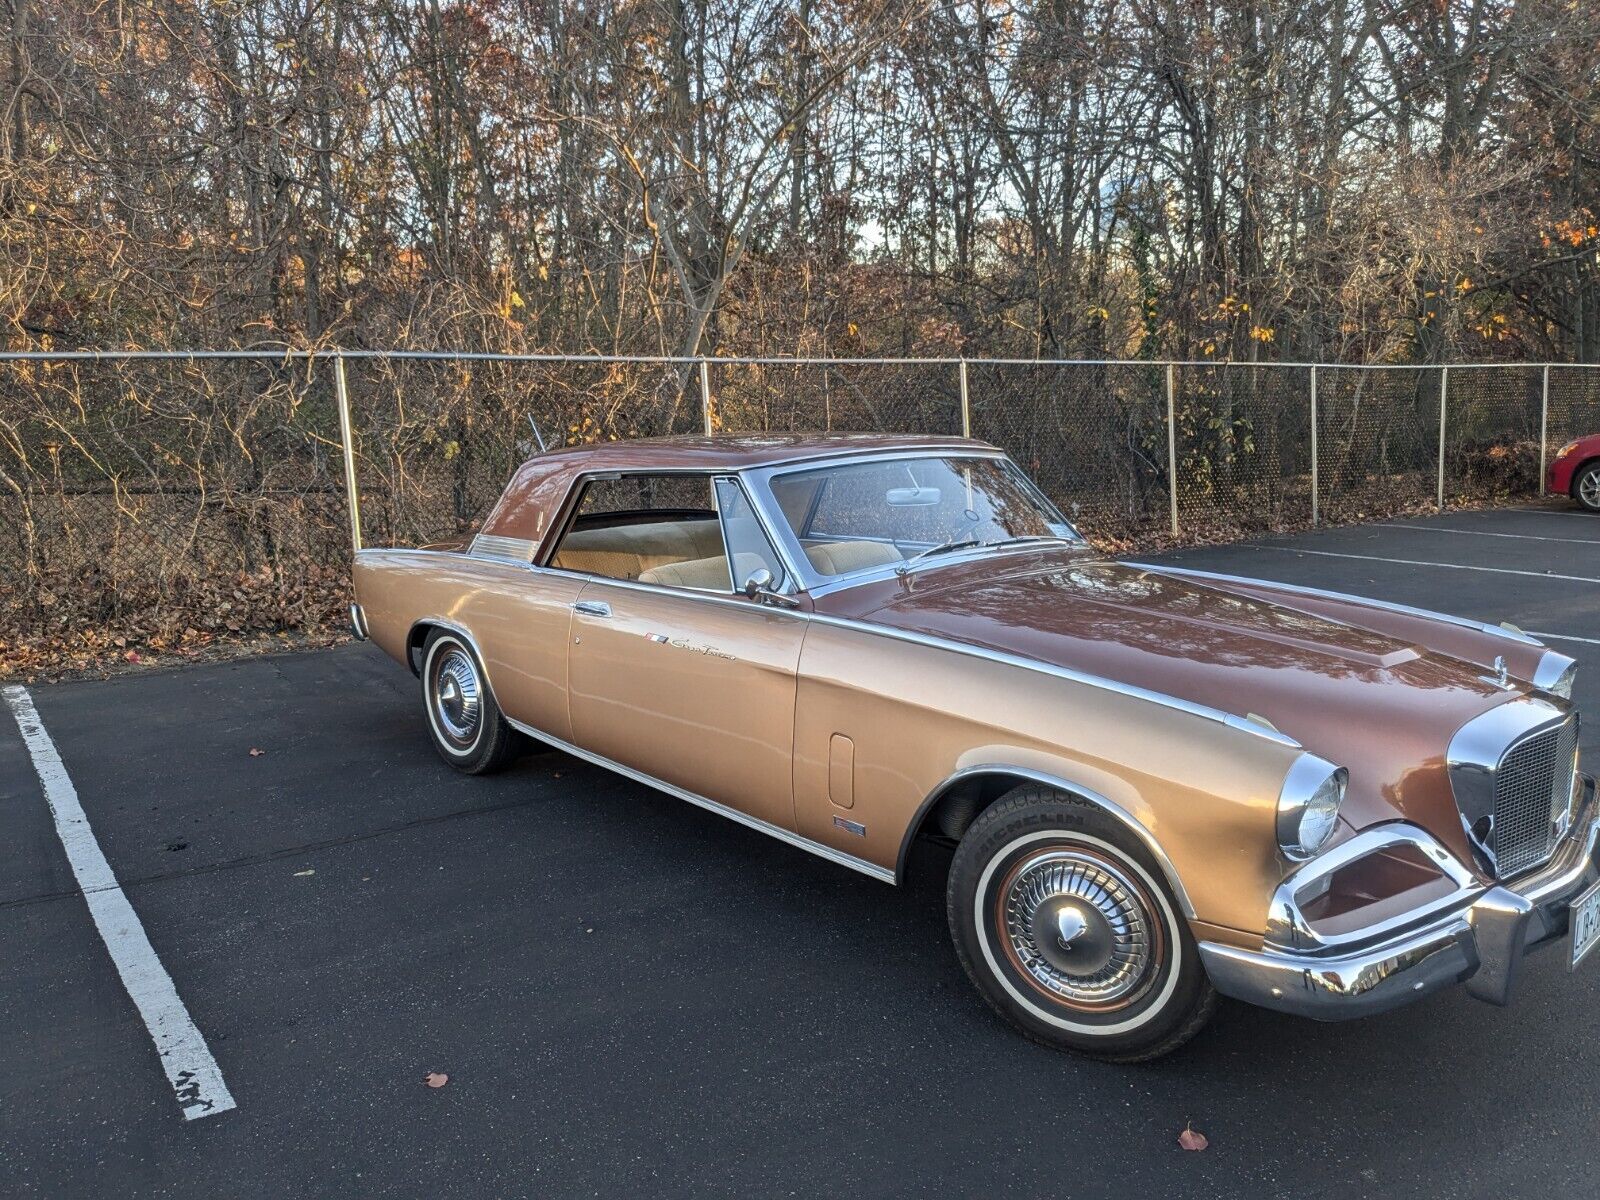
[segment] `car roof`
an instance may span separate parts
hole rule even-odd
[[[948,436],[878,434],[874,433],[762,433],[722,435],[687,435],[576,445],[553,450],[534,460],[549,463],[578,458],[584,459],[583,471],[658,468],[697,468],[711,470],[736,470],[851,455],[902,451],[995,450],[991,445],[973,439]]]
[[[516,470],[498,502],[485,521],[481,533],[542,543],[576,479],[599,472],[688,470],[731,471],[894,452],[997,452],[997,448],[975,439],[944,436],[835,433],[774,433],[702,436],[680,436],[576,445],[552,450],[528,460]]]

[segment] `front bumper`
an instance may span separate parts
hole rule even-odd
[[[1572,454],[1565,458],[1553,460],[1546,469],[1545,493],[1566,496],[1571,494],[1573,477],[1578,463],[1578,454]]]
[[[1203,941],[1198,948],[1210,979],[1219,992],[1261,1006],[1326,1021],[1355,1018],[1393,1009],[1461,981],[1473,995],[1495,1004],[1506,1004],[1520,963],[1530,950],[1558,941],[1567,933],[1570,902],[1600,879],[1596,856],[1600,827],[1595,780],[1585,777],[1573,827],[1548,864],[1512,887],[1491,886],[1462,906],[1427,919],[1425,923],[1359,946],[1341,946],[1336,951],[1248,950]]]

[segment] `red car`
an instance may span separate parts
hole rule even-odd
[[[1558,450],[1547,471],[1546,490],[1551,493],[1570,495],[1582,507],[1591,512],[1600,513],[1600,433],[1566,443]]]

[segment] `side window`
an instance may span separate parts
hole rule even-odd
[[[551,567],[611,578],[722,592],[731,591],[732,585],[710,475],[675,473],[637,473],[592,480],[585,485],[570,522],[548,562]]]
[[[732,576],[734,590],[742,590],[745,584],[756,571],[764,569],[770,573],[772,582],[767,585],[771,590],[782,591],[788,586],[787,573],[754,512],[742,487],[736,479],[726,477],[715,480],[716,493],[727,545],[732,556]]]

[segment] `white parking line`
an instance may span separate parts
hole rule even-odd
[[[1573,517],[1587,519],[1592,521],[1597,519],[1595,515],[1580,511],[1543,508],[1506,508],[1496,509],[1475,510],[1481,515],[1517,515],[1540,516]]]
[[[1530,635],[1534,637],[1596,645],[1600,645],[1600,638],[1591,638],[1557,634],[1546,632],[1540,632],[1528,631]]]
[[[1540,535],[1533,535],[1461,529],[1434,525],[1425,525],[1395,522],[1384,522],[1375,524],[1375,528],[1397,528],[1426,531],[1430,532],[1552,542],[1586,545],[1600,547],[1600,539],[1565,538]]]
[[[1503,568],[1495,568],[1419,560],[1415,560],[1314,550],[1288,546],[1261,546],[1260,548],[1296,554],[1305,554],[1344,559],[1379,562],[1401,565],[1419,566],[1531,577],[1555,581],[1568,581],[1600,584],[1600,577],[1589,577]]]
[[[143,927],[111,869],[95,837],[53,740],[45,729],[27,690],[13,685],[3,691],[33,761],[62,844],[93,919],[125,987],[149,1030],[186,1120],[217,1114],[236,1107],[215,1061],[149,941]]]

